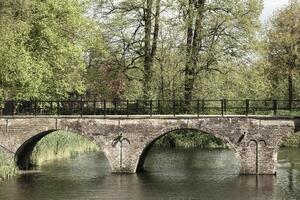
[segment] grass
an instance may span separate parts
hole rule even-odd
[[[11,177],[17,174],[17,170],[15,164],[13,156],[3,152],[0,152],[0,181],[2,181]]]

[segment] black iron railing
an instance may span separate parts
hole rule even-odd
[[[194,100],[187,102],[183,100],[152,100],[148,101],[140,100],[133,101],[127,100],[123,101],[119,100],[105,101],[76,100],[54,101],[19,101],[11,100],[0,103],[0,115],[4,116],[25,115],[78,115],[82,116],[87,115],[100,115],[104,116],[111,115],[125,115],[129,116],[134,115],[146,115],[150,116],[157,115],[194,115],[198,116],[203,115],[272,115],[289,115],[293,116],[300,115],[300,100],[294,100],[292,101],[284,100],[231,100],[221,99],[223,100]]]

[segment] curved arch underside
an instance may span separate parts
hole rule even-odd
[[[167,128],[166,128],[160,131],[161,134],[148,143],[140,155],[137,166],[136,171],[136,172],[140,172],[144,171],[144,164],[149,153],[154,144],[160,139],[167,135],[172,133],[176,131],[185,130],[194,130],[198,132],[200,134],[206,134],[211,135],[217,138],[222,140],[223,144],[227,145],[229,149],[233,152],[237,160],[240,161],[240,158],[238,153],[237,155],[237,151],[227,138],[218,134],[214,134],[212,131],[211,133],[203,131],[203,130],[195,128],[181,128],[175,127],[169,128],[171,127]]]
[[[37,134],[27,140],[20,146],[15,154],[15,159],[17,167],[21,170],[28,170],[34,167],[35,167],[31,162],[31,156],[34,149],[38,142],[48,135],[52,133],[61,130],[49,130]],[[78,133],[71,132],[67,132],[70,134],[74,134],[79,135]],[[87,139],[91,140],[90,138]]]

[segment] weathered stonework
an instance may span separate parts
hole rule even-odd
[[[209,117],[210,116],[197,118],[195,117],[161,117],[155,116],[151,118],[142,117],[128,118],[124,117],[116,118],[76,117],[24,117],[0,118],[0,147],[10,152],[14,152],[20,168],[26,169],[30,155],[35,144],[44,136],[56,130],[68,130],[85,136],[99,145],[108,159],[113,173],[134,173],[142,170],[145,159],[149,150],[156,140],[170,132],[179,129],[196,129],[213,135],[223,140],[234,153],[241,164],[240,174],[276,174],[277,155],[282,138],[294,133],[298,128],[300,120],[292,118],[245,117],[233,116],[219,117],[221,116]]]

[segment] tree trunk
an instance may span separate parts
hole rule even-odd
[[[150,100],[151,96],[151,85],[152,75],[153,62],[156,55],[158,38],[160,18],[160,0],[156,0],[155,7],[156,10],[155,13],[154,31],[152,43],[152,48],[151,45],[151,41],[152,19],[152,14],[153,0],[147,0],[146,2],[145,15],[145,30],[144,53],[145,53],[144,60],[144,79],[143,92],[144,100]]]
[[[200,48],[202,38],[201,34],[202,30],[202,23],[203,19],[204,11],[205,0],[196,0],[198,1],[189,0],[189,4],[187,14],[188,25],[187,32],[187,58],[185,72],[185,89],[184,93],[185,105],[185,112],[189,112],[191,109],[191,102],[193,98],[193,93],[195,78],[197,74],[196,70],[199,58],[198,59],[198,55]],[[196,10],[196,14],[194,17],[192,10]],[[195,21],[195,24],[193,24],[193,21]]]
[[[187,22],[188,20],[187,35],[186,53],[186,57],[185,76],[185,81],[184,94],[185,104],[184,109],[185,111],[189,110],[190,106],[190,103],[192,99],[193,82],[194,82],[193,78],[191,56],[191,51],[192,47],[194,30],[193,29],[193,8],[194,10],[193,0],[189,0],[189,2],[187,12]]]
[[[151,64],[152,66],[151,55],[151,30],[152,24],[151,17],[153,0],[147,0],[146,3],[146,7],[144,13],[145,26],[144,31],[145,31],[144,48],[144,77],[143,90],[144,100],[149,100],[150,98],[150,82],[152,77]]]

